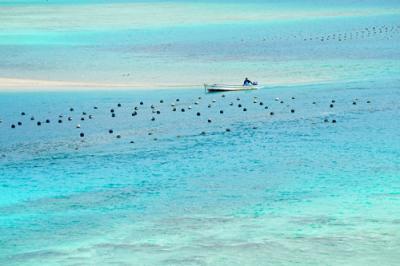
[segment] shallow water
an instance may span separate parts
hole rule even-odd
[[[79,264],[162,265],[397,265],[400,260],[400,179],[399,92],[400,60],[400,7],[398,1],[219,1],[110,1],[92,0],[78,1],[0,0],[0,78],[104,82],[110,83],[149,82],[168,85],[191,84],[197,89],[84,92],[0,93],[0,265],[75,265]],[[204,95],[199,84],[206,82],[239,82],[246,76],[268,86],[258,91]],[[116,118],[111,117],[110,109],[115,109]],[[161,113],[152,113],[151,104]],[[136,105],[138,114],[132,117]]]
[[[371,82],[339,83],[311,86],[262,89],[257,91],[207,95],[197,90],[174,90],[123,92],[39,93],[2,93],[0,97],[1,114],[0,135],[0,263],[9,265],[64,264],[199,265],[292,265],[396,265],[399,259],[400,237],[399,202],[400,143],[398,118],[400,93],[397,79]],[[137,117],[130,116],[135,106],[139,107]],[[152,103],[161,114],[153,114],[150,107]],[[36,121],[51,120],[38,128]],[[9,127],[20,120],[23,126]],[[87,113],[85,121],[80,121],[83,111]],[[172,111],[171,103],[176,103],[177,112]],[[111,117],[110,108],[115,109],[116,117]],[[56,122],[62,114],[62,125]],[[334,99],[334,108],[328,107]],[[79,122],[81,129],[74,128]],[[107,133],[112,127],[114,134]]]
[[[399,76],[400,8],[398,1],[300,1],[219,1],[215,4],[211,1],[110,1],[89,1],[52,1],[46,4],[41,1],[19,1],[12,4],[8,1],[0,1],[0,77],[5,78],[118,83],[150,82],[168,85],[196,85],[215,82],[238,83],[247,75],[264,84],[310,83],[332,81],[338,82]]]

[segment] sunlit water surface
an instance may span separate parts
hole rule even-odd
[[[400,260],[400,125],[399,120],[400,32],[399,1],[220,1],[216,4],[211,1],[78,1],[0,0],[0,78],[103,82],[114,83],[151,82],[173,86],[181,84],[193,85],[194,89],[97,92],[0,93],[0,265],[75,265],[79,264],[180,265],[397,265]],[[240,82],[246,75],[268,86],[258,91],[205,95],[200,85],[205,82]]]
[[[267,88],[256,91],[220,94],[205,94],[200,90],[173,90],[122,92],[39,93],[1,93],[0,100],[0,261],[2,265],[117,264],[150,265],[395,265],[399,262],[400,236],[400,163],[399,82],[387,81]],[[113,108],[116,117],[110,116]]]

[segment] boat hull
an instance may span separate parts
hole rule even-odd
[[[204,87],[207,92],[218,92],[235,91],[254,90],[258,89],[258,87],[253,85],[249,86],[235,85],[231,85],[215,84],[209,85],[205,84]]]

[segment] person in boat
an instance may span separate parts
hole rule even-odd
[[[246,77],[243,83],[243,86],[257,85],[257,82],[253,82],[251,81]]]
[[[246,77],[243,83],[243,86],[248,86],[252,84],[252,82]]]

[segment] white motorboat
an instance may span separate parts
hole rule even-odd
[[[204,84],[204,87],[207,92],[214,92],[233,91],[254,90],[258,89],[260,87],[257,85],[237,85],[219,84]]]

